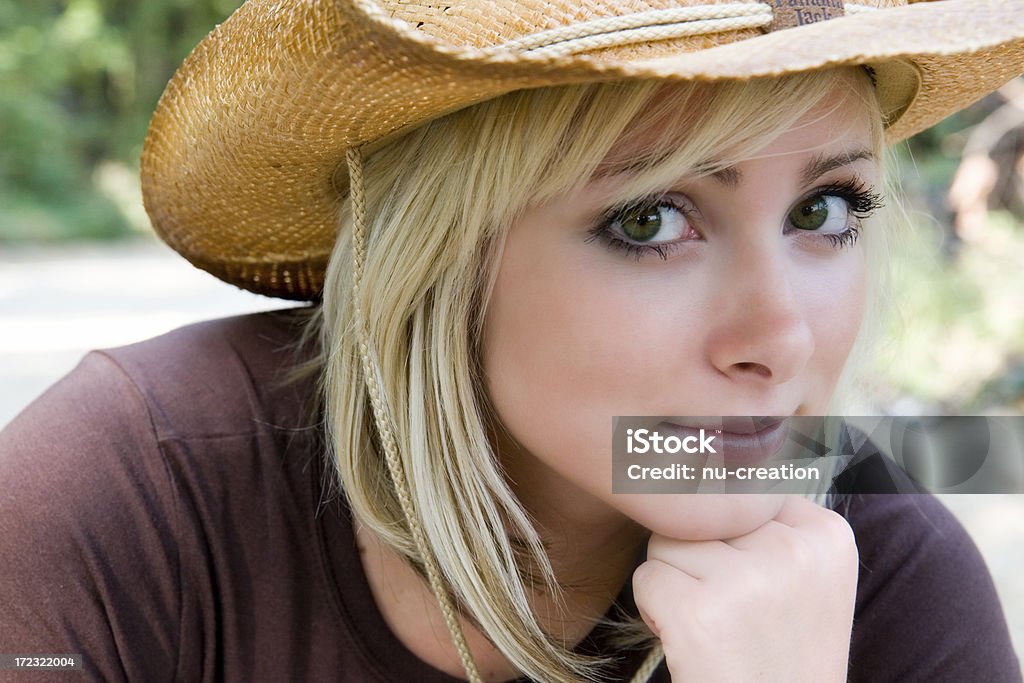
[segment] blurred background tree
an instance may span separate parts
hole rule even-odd
[[[1024,414],[1024,79],[1018,78],[967,109],[909,140],[899,148],[902,186],[907,196],[912,229],[896,257],[894,310],[885,344],[878,355],[873,395],[884,411],[899,414]]]
[[[61,240],[72,238],[116,238],[146,224],[134,202],[138,159],[148,119],[167,80],[190,49],[241,2],[233,0],[0,0],[0,207],[0,242]]]

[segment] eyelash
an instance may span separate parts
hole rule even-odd
[[[682,205],[663,196],[653,195],[637,201],[633,201],[613,208],[605,212],[600,222],[589,231],[587,242],[598,240],[614,251],[620,251],[637,260],[654,253],[664,260],[682,243],[638,244],[624,240],[612,230],[611,225],[629,211],[644,206],[654,205],[659,209],[667,207],[680,212],[688,219],[696,210]],[[862,221],[884,206],[881,195],[870,188],[859,177],[817,188],[796,203],[820,196],[834,196],[846,201],[852,219],[844,232],[816,235],[820,239],[826,239],[832,247],[839,249],[854,245],[859,237]]]
[[[846,230],[840,233],[828,233],[818,236],[827,240],[834,247],[838,249],[856,244],[862,225],[862,221],[867,219],[876,211],[884,206],[881,194],[872,190],[860,178],[854,178],[830,185],[815,189],[812,194],[808,195],[805,199],[821,196],[835,196],[844,200],[849,208],[849,213],[852,218]]]

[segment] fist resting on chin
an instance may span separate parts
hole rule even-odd
[[[673,680],[680,682],[749,683],[756,680],[777,683],[843,683],[846,679],[858,574],[858,553],[852,529],[842,516],[797,495],[787,496],[776,515],[752,531],[732,538],[689,541],[653,534],[648,545],[647,559],[633,574],[634,597],[644,621],[660,639]]]

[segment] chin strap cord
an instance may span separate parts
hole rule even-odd
[[[631,683],[646,683],[663,660],[663,649],[659,643],[653,647],[642,664],[631,679]]]
[[[360,290],[366,251],[366,208],[363,178],[363,162],[361,150],[357,147],[348,149],[346,155],[350,181],[350,190],[353,214],[353,254],[352,301],[363,372],[388,469],[414,542],[424,565],[429,584],[440,606],[444,620],[463,666],[471,682],[483,683],[467,644],[450,597],[446,589],[434,556],[429,548],[412,500],[399,455],[399,449],[390,423],[386,400],[382,388],[383,383],[376,357],[369,342],[369,333],[362,312]]]

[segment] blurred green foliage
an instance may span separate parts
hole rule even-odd
[[[876,358],[874,394],[881,404],[896,402],[901,397],[913,397],[913,405],[901,404],[897,411],[928,414],[1024,413],[1024,233],[1018,220],[1005,210],[991,213],[986,230],[973,241],[958,248],[955,258],[944,257],[939,247],[946,237],[938,223],[920,221],[894,256],[896,261],[892,317],[888,321],[885,342]]]
[[[167,80],[191,48],[241,2],[235,0],[0,0],[0,237],[0,241],[49,240],[77,237],[110,238],[130,232],[129,221],[108,194],[97,191],[97,171],[104,162],[116,162],[136,168],[148,119]]]

